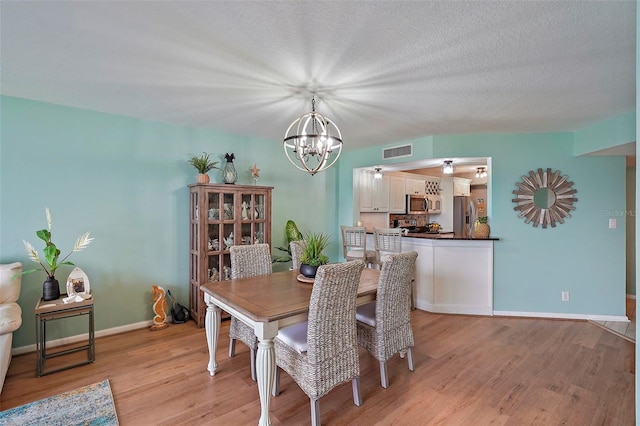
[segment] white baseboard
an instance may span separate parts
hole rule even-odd
[[[98,331],[94,334],[96,338],[117,334],[151,326],[153,324],[153,320],[140,322]],[[88,339],[88,333],[83,333],[83,334],[72,336],[46,342],[47,349],[48,348],[69,344],[81,342],[86,342]],[[19,355],[36,351],[36,344],[25,346],[12,349],[12,355]],[[167,317],[167,322],[171,322],[170,317]]]
[[[630,322],[626,316],[604,315],[580,314],[558,313],[532,312],[508,311],[493,311],[493,315],[498,316],[530,317],[535,318],[565,319],[602,321]]]

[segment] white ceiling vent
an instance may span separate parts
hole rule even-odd
[[[403,157],[409,157],[413,155],[412,149],[413,147],[411,143],[406,145],[389,148],[383,150],[383,159],[387,159]]]

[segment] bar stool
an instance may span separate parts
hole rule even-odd
[[[375,262],[376,264],[376,255],[375,251],[366,249],[366,231],[364,227],[345,226],[341,226],[341,230],[343,247],[343,255],[346,261],[357,260],[363,260],[368,267],[372,267]]]
[[[375,257],[375,262],[381,267],[383,263],[382,257],[389,254],[396,254],[402,252],[402,229],[398,228],[373,228],[374,239]]]
[[[402,253],[402,240],[403,230],[399,228],[374,228],[373,231],[374,235],[375,257],[375,261],[379,268],[381,268],[384,261],[383,257],[390,254]],[[413,282],[416,280],[412,278],[411,282],[410,301],[411,310],[415,309],[414,300],[414,295]]]

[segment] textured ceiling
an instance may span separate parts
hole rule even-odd
[[[317,109],[337,123],[345,141],[345,149],[396,142],[427,135],[499,132],[572,131],[584,125],[635,110],[635,1],[503,1],[369,2],[189,1],[110,2],[4,1],[0,3],[1,94],[176,124],[214,128],[240,134],[280,140],[292,120],[310,109],[310,91],[318,92]]]

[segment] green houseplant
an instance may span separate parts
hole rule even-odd
[[[310,278],[314,277],[318,266],[328,263],[329,259],[324,253],[325,250],[329,243],[329,236],[323,233],[316,233],[308,232],[303,239],[306,244],[303,249],[300,260],[301,260],[300,273],[306,277]]]
[[[291,253],[291,248],[290,243],[293,241],[298,241],[304,239],[301,233],[298,229],[296,223],[292,220],[288,220],[285,226],[285,230],[287,241],[286,247],[275,247],[279,250],[287,253],[287,255],[283,255],[276,258],[272,261],[275,263],[287,262],[292,260]]]
[[[60,296],[59,286],[58,282],[55,278],[55,274],[58,268],[63,265],[75,265],[66,259],[73,253],[82,250],[94,240],[89,237],[89,232],[82,234],[76,241],[72,250],[67,255],[60,259],[61,252],[52,241],[52,221],[50,212],[47,207],[45,211],[46,214],[48,229],[37,230],[36,235],[45,242],[45,247],[43,250],[44,257],[42,260],[32,244],[23,239],[23,243],[29,256],[32,261],[39,264],[40,268],[31,269],[22,272],[21,275],[26,275],[42,269],[46,274],[47,278],[43,284],[43,298],[45,301],[58,299]]]
[[[207,173],[214,169],[221,169],[216,165],[220,162],[211,160],[211,154],[203,152],[201,156],[195,156],[191,157],[188,161],[198,172],[197,181],[199,183],[210,183],[210,178]]]

